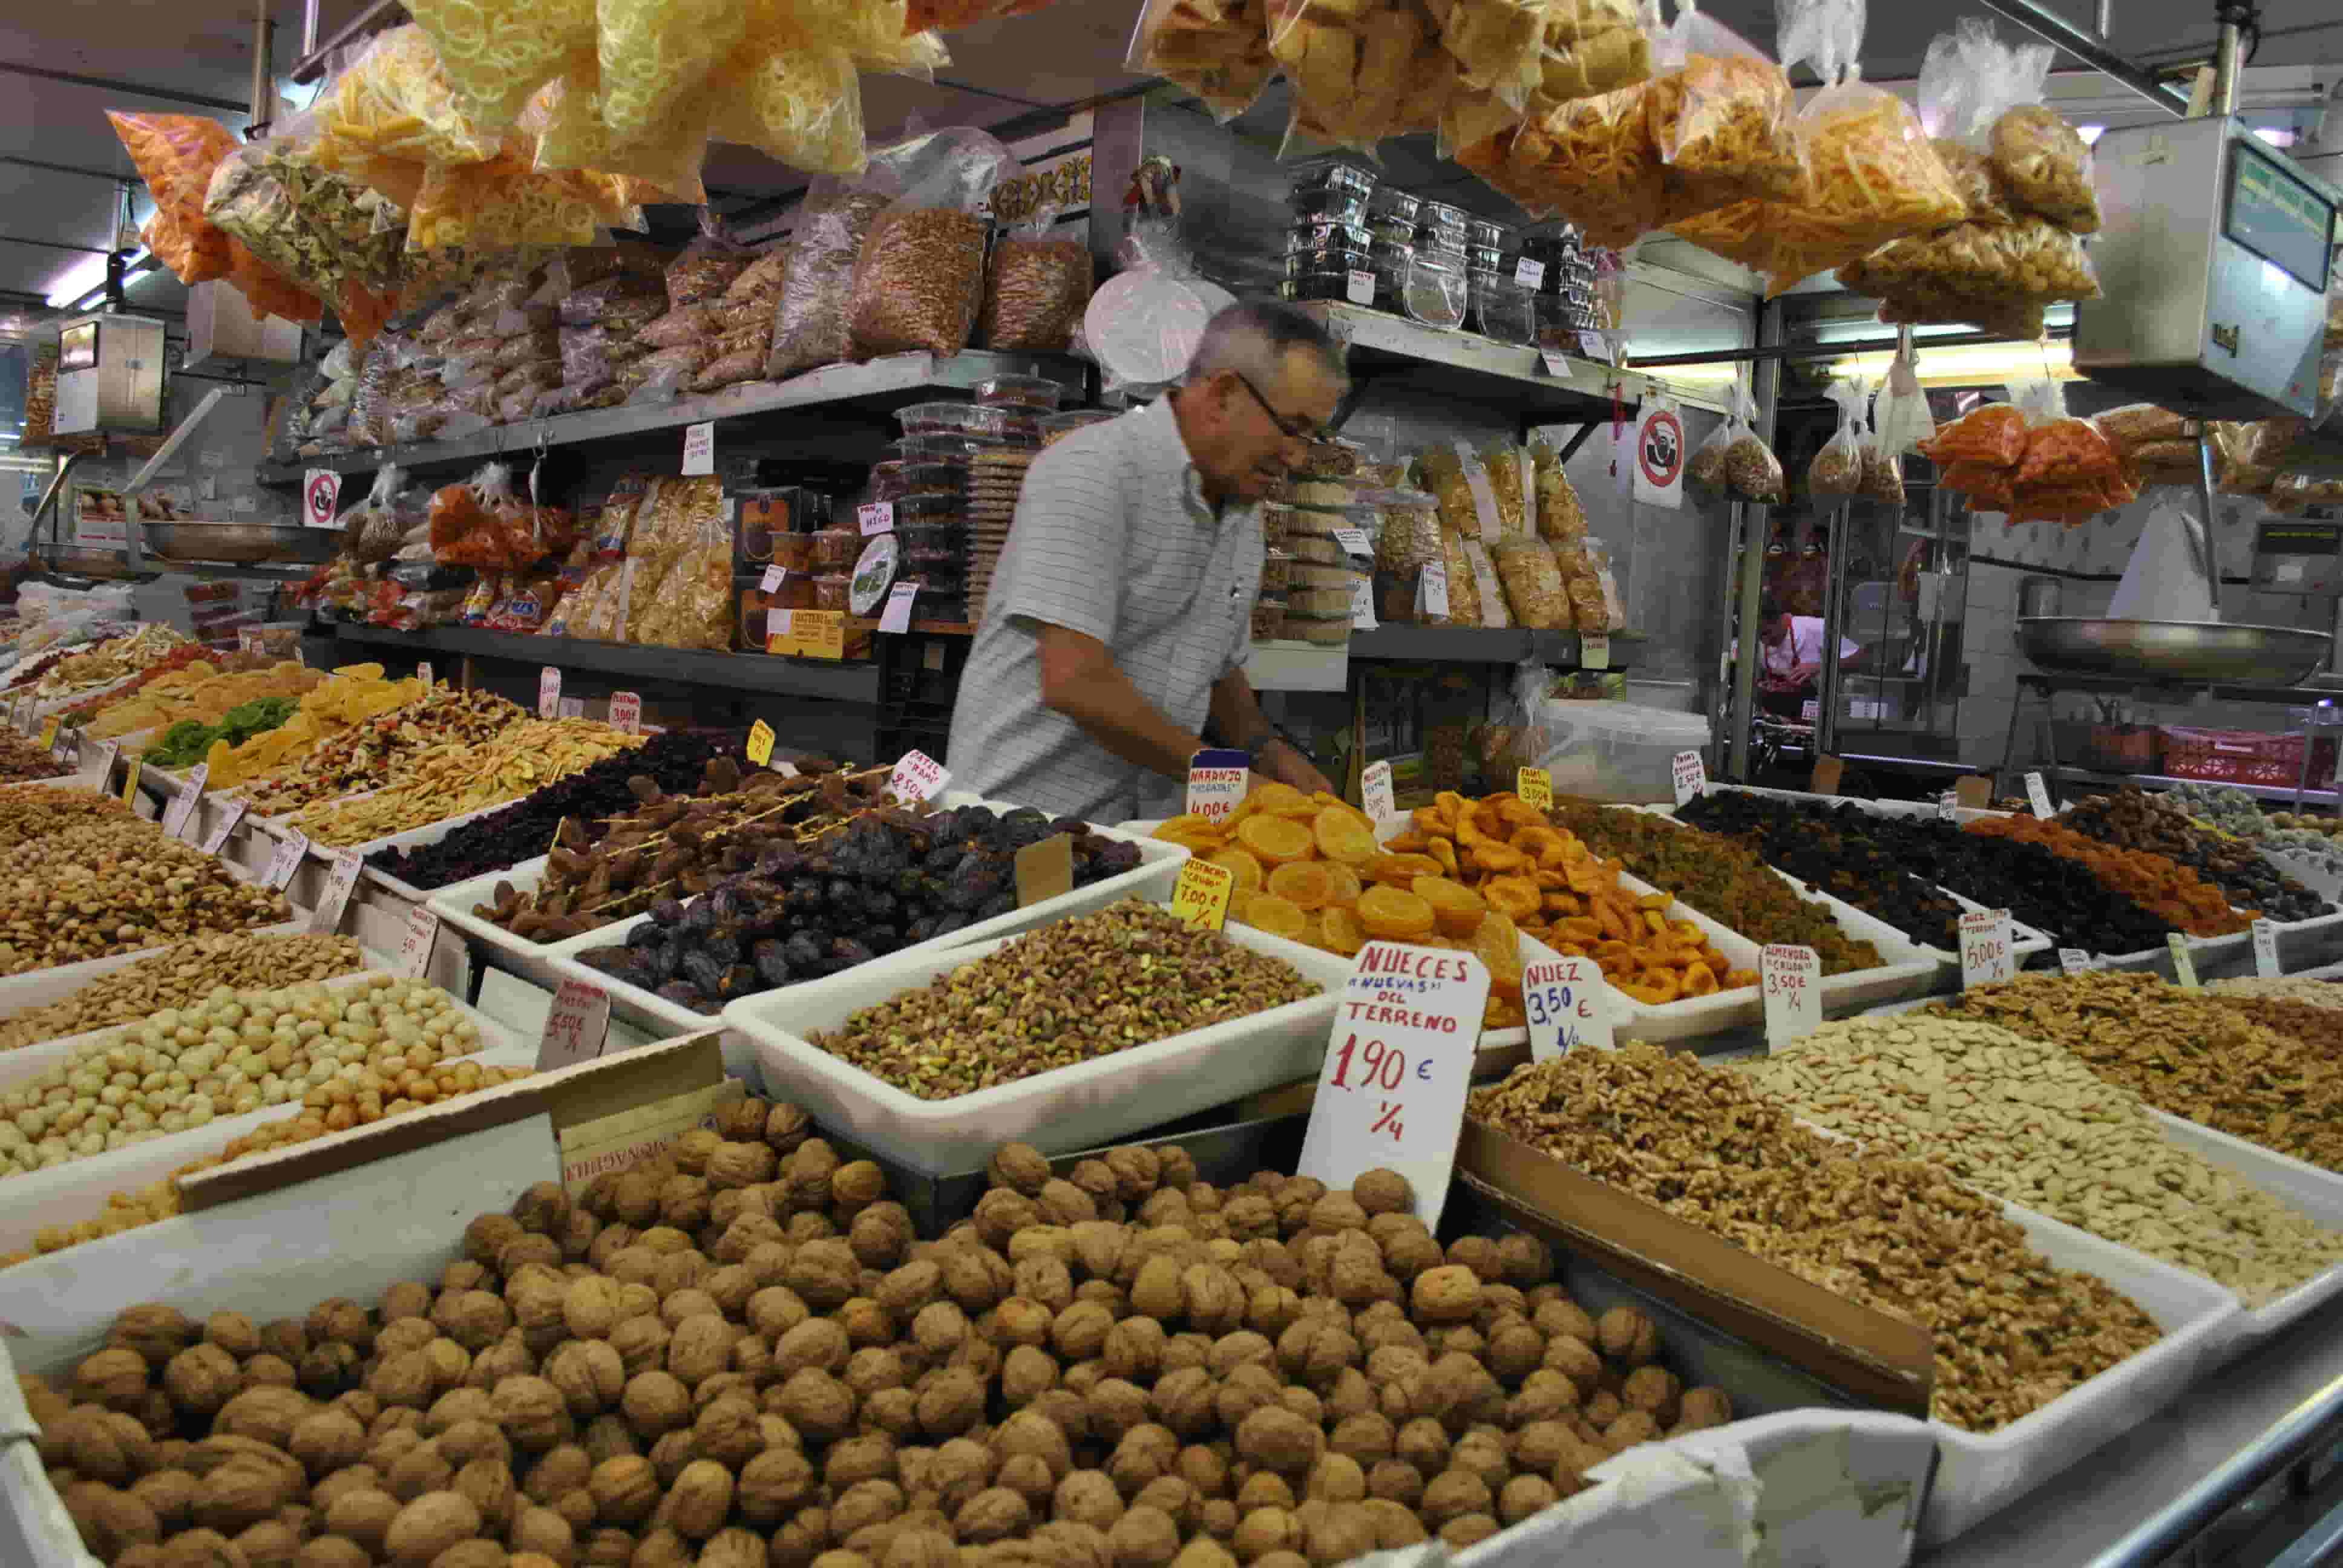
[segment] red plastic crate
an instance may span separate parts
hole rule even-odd
[[[2164,726],[2164,772],[2168,776],[2225,782],[2290,787],[2298,781],[2306,737],[2301,735]],[[2323,738],[2315,743],[2308,784],[2313,788],[2330,788],[2337,771],[2337,741]]]

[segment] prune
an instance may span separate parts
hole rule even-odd
[[[890,921],[897,916],[899,904],[895,895],[883,889],[870,889],[862,894],[862,909],[867,919],[880,923]]]
[[[912,942],[923,941],[934,935],[939,922],[936,917],[927,916],[914,920],[905,930],[906,939]]]
[[[967,856],[968,851],[956,843],[939,847],[929,853],[922,862],[923,869],[928,875],[940,878],[949,876]]]
[[[790,845],[772,845],[762,849],[757,857],[756,869],[760,876],[784,881],[790,879],[802,870],[808,859],[801,850]]]
[[[675,980],[659,986],[655,993],[663,1000],[684,1006],[704,1015],[712,1015],[721,1011],[721,1004],[717,1000],[704,995],[688,981]]]
[[[628,972],[637,967],[638,958],[637,950],[622,945],[615,947],[591,949],[578,954],[578,961],[590,968],[624,978],[630,978]]]
[[[1101,878],[1136,869],[1141,862],[1142,855],[1138,846],[1126,840],[1107,840],[1094,856],[1092,860]]]
[[[784,956],[791,969],[802,972],[819,972],[826,959],[825,944],[809,930],[799,930],[788,938],[783,948]]]
[[[680,968],[681,978],[699,988],[704,993],[714,995],[720,993],[725,971],[728,966],[719,962],[706,952],[695,950],[684,955]]]
[[[986,858],[971,857],[963,860],[954,871],[944,891],[944,902],[956,910],[973,910],[998,893],[1005,879],[999,861]]]
[[[625,938],[626,945],[631,948],[649,948],[660,945],[666,939],[665,930],[654,920],[645,920],[631,928]]]
[[[719,913],[712,906],[710,899],[703,897],[688,905],[679,923],[679,929],[689,933],[699,934],[712,930],[719,922]]]
[[[751,961],[757,974],[768,988],[776,988],[789,983],[794,976],[785,955],[783,943],[777,940],[768,939],[757,942],[751,950]]]
[[[843,877],[836,877],[829,880],[825,890],[826,900],[830,907],[842,910],[852,909],[858,903],[860,890],[857,883]]]
[[[699,942],[699,950],[721,967],[729,968],[740,960],[741,948],[738,939],[724,935],[711,935]]]
[[[1678,813],[1682,820],[1746,844],[1767,862],[1895,926],[1917,941],[1957,952],[1960,907],[1938,890],[1913,876],[1830,808],[1730,791],[1719,791],[1691,800]],[[1859,808],[1844,808],[1859,818]]]
[[[680,901],[673,899],[663,899],[652,904],[647,912],[653,922],[662,927],[673,927],[682,920],[686,909]]]
[[[1017,908],[1014,891],[1004,891],[993,895],[978,907],[974,913],[978,920],[990,919],[1011,912]]]
[[[867,962],[876,956],[870,947],[860,941],[850,938],[840,937],[833,940],[830,946],[829,960],[833,968],[843,969]]]
[[[826,879],[837,874],[832,859],[829,854],[815,854],[808,859],[803,868],[804,873],[809,877]]]
[[[735,965],[729,969],[724,976],[720,992],[727,999],[753,993],[762,989],[756,970],[747,965]]]

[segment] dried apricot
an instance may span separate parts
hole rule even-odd
[[[1276,866],[1269,874],[1266,885],[1269,893],[1290,902],[1304,911],[1320,910],[1330,901],[1332,880],[1323,863],[1308,860],[1295,860]]]
[[[1327,859],[1354,865],[1365,864],[1379,852],[1372,829],[1359,815],[1342,805],[1320,809],[1312,820],[1312,832],[1318,851]]]
[[[1265,864],[1272,867],[1310,858],[1316,847],[1309,826],[1279,815],[1256,812],[1240,825],[1237,834],[1240,843]]]
[[[1517,997],[1521,992],[1523,967],[1520,955],[1520,936],[1514,922],[1501,911],[1489,910],[1473,932],[1473,950],[1491,970],[1493,993]]]
[[[1433,934],[1437,925],[1432,906],[1412,891],[1380,884],[1363,891],[1354,910],[1363,930],[1373,938],[1413,941]]]
[[[1479,890],[1489,904],[1518,921],[1534,919],[1540,912],[1542,904],[1541,894],[1534,882],[1528,878],[1516,876],[1492,877]]]
[[[1461,936],[1472,934],[1487,911],[1487,902],[1477,891],[1448,879],[1426,876],[1415,879],[1410,889],[1433,910],[1439,929],[1448,934]]]
[[[1329,908],[1321,913],[1320,923],[1323,944],[1330,950],[1346,957],[1355,955],[1364,944],[1368,934],[1354,910],[1343,908]]]
[[[1264,886],[1265,873],[1260,861],[1249,851],[1242,848],[1227,847],[1213,851],[1205,857],[1211,863],[1228,869],[1235,876],[1235,890],[1245,892],[1260,891]]]
[[[1715,973],[1704,964],[1695,963],[1687,967],[1683,972],[1681,984],[1683,996],[1688,998],[1714,994],[1719,990]]]
[[[1299,940],[1307,928],[1307,918],[1302,910],[1290,900],[1270,893],[1253,895],[1247,906],[1245,923],[1272,934]]]

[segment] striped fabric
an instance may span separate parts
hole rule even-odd
[[[960,686],[946,760],[957,785],[990,797],[1104,823],[1179,811],[1186,779],[1161,776],[1115,757],[1041,703],[1036,623],[1057,625],[1099,639],[1155,710],[1175,727],[1202,730],[1214,682],[1243,664],[1265,551],[1258,511],[1252,504],[1231,505],[1215,518],[1165,398],[1124,417],[1076,431],[1048,449],[1031,468]]]

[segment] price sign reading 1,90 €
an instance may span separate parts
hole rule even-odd
[[[1813,949],[1803,945],[1768,944],[1761,950],[1760,964],[1765,1032],[1769,1048],[1785,1045],[1813,1031],[1821,1022],[1819,959]]]
[[[1535,961],[1525,967],[1523,979],[1523,996],[1533,1060],[1543,1060],[1585,1046],[1609,1050],[1614,1043],[1600,967],[1593,959],[1564,957],[1558,960]]]
[[[1470,954],[1372,940],[1362,949],[1341,994],[1297,1170],[1332,1187],[1346,1187],[1368,1170],[1388,1168],[1407,1179],[1417,1217],[1435,1228],[1448,1188],[1490,977],[1487,968]]]

